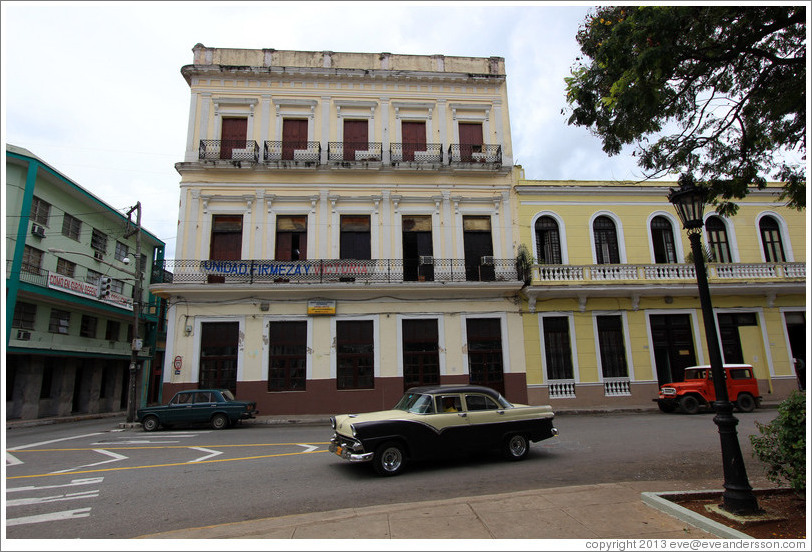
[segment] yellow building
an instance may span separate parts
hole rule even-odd
[[[181,176],[176,260],[165,262],[166,281],[151,286],[151,291],[170,300],[164,394],[191,387],[231,387],[239,398],[256,400],[261,413],[327,413],[391,408],[406,387],[422,384],[473,382],[490,385],[518,403],[527,401],[523,320],[518,300],[522,285],[515,262],[517,238],[511,197],[514,179],[504,59],[492,58],[210,48],[197,44],[193,64],[181,68],[192,93],[185,159],[175,165]]]
[[[533,255],[532,282],[521,292],[527,306],[523,316],[529,403],[562,406],[650,406],[660,384],[680,380],[683,367],[709,362],[693,262],[685,260],[691,246],[667,194],[675,182],[634,183],[526,180],[522,174],[515,189],[520,240]],[[724,362],[753,364],[763,398],[778,401],[798,387],[792,359],[806,357],[805,304],[806,252],[806,213],[785,208],[779,200],[777,183],[742,200],[737,216],[723,219],[707,207],[702,241],[713,257],[708,266],[710,289]]]

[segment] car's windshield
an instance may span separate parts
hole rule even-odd
[[[233,395],[230,390],[222,390],[221,393],[223,397],[226,401],[233,401],[236,399]]]
[[[687,369],[685,372],[685,379],[687,380],[706,379],[706,370],[702,369]]]
[[[406,393],[395,406],[394,409],[415,413],[433,413],[434,411],[432,397],[428,395],[416,393]]]

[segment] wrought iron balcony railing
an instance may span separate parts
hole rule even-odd
[[[391,164],[396,164],[405,162],[417,164],[441,164],[443,160],[442,144],[436,143],[427,144],[413,143],[392,143],[390,146]]]
[[[696,278],[694,264],[668,264],[626,265],[612,264],[588,265],[555,265],[537,264],[532,267],[531,285],[542,285],[552,283],[583,283],[598,282],[605,283],[613,281],[624,282],[651,282],[686,281],[695,282]],[[708,277],[710,281],[741,281],[757,279],[767,281],[803,280],[806,276],[806,265],[802,263],[709,263],[708,268]]]
[[[255,163],[259,163],[259,147],[256,141],[250,140],[201,140],[199,147],[199,160],[218,160],[247,161]]]
[[[502,160],[502,152],[501,145],[497,144],[483,144],[479,145],[465,144],[451,144],[448,151],[449,157],[449,161],[450,165],[469,164],[475,165],[480,164],[487,166],[501,166]]]
[[[341,162],[382,162],[382,144],[379,142],[328,142],[328,161]]]
[[[389,259],[355,260],[331,259],[296,261],[260,260],[166,260],[153,271],[153,283],[192,284],[250,284],[279,283],[302,284],[347,283],[464,282],[520,282],[515,259],[493,259],[487,256],[474,263],[459,259],[439,259],[425,257],[412,260]]]
[[[316,165],[320,164],[321,146],[320,142],[314,141],[301,141],[297,142],[283,141],[264,141],[264,148],[263,161],[270,163],[284,161],[291,161],[295,164]]]

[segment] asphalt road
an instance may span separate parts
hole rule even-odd
[[[655,412],[594,415],[563,415],[556,418],[559,436],[533,445],[528,459],[511,463],[492,453],[409,466],[408,472],[394,478],[377,478],[369,464],[350,464],[325,451],[331,434],[330,427],[245,425],[219,432],[206,428],[154,432],[115,429],[121,420],[111,419],[8,430],[6,434],[6,538],[11,539],[128,538],[162,531],[260,518],[361,506],[431,500],[539,488],[639,480],[685,480],[718,477],[723,482],[719,435],[711,413],[691,416]],[[748,436],[757,433],[755,422],[768,423],[778,412],[772,408],[747,414],[737,413],[739,440],[751,481],[763,478],[763,468],[752,455]]]

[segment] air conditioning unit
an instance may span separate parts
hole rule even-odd
[[[40,238],[44,238],[45,236],[45,228],[42,226],[38,224],[32,224],[31,231],[31,233],[35,236]]]
[[[494,257],[492,256],[484,256],[482,257],[481,258],[481,265],[493,265],[494,263]]]
[[[419,264],[422,265],[433,265],[434,263],[434,257],[432,256],[419,256]]]
[[[30,331],[18,330],[17,335],[17,339],[27,341],[31,339],[31,333]]]
[[[104,254],[97,250],[94,250],[94,258],[97,260],[103,260],[104,258]]]

